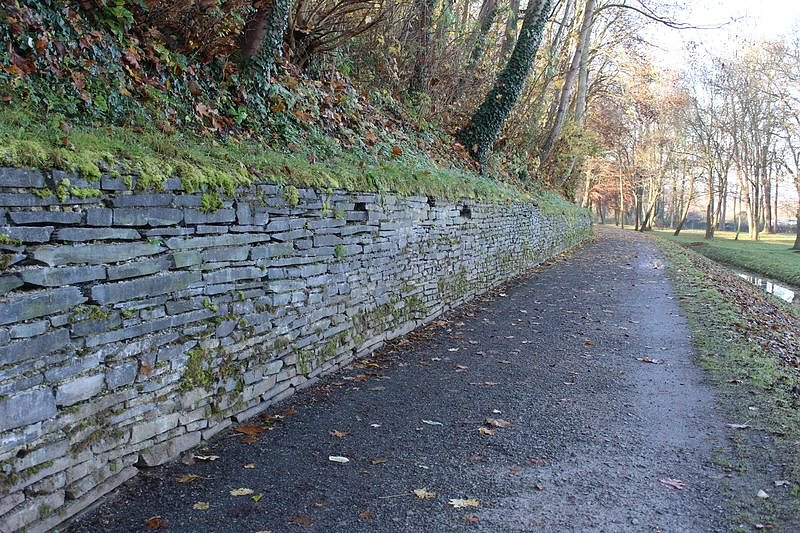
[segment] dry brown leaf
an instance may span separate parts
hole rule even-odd
[[[388,461],[388,458],[382,457],[376,457],[371,460],[371,464],[376,465],[380,464],[385,463]]]
[[[535,457],[530,459],[530,463],[536,466],[545,466],[547,463],[545,459],[537,457]]]
[[[370,511],[361,511],[358,516],[362,519],[369,520],[374,518],[374,513]]]
[[[344,437],[349,433],[336,430],[333,430],[329,432],[330,435],[336,438],[342,438]]]
[[[235,432],[251,436],[259,435],[258,434],[268,430],[264,426],[248,425],[240,426],[233,428]]]
[[[342,464],[349,463],[350,460],[346,457],[340,456],[329,456],[329,461]]]
[[[196,510],[208,510],[210,506],[211,505],[207,502],[199,501],[193,505],[193,509]]]
[[[148,529],[158,529],[167,528],[169,523],[168,521],[164,519],[157,515],[149,518],[145,521],[145,524]]]
[[[640,357],[642,358],[637,358],[638,361],[645,363],[658,364],[662,364],[664,361],[660,359],[657,359],[649,357]]]
[[[464,515],[464,519],[470,524],[476,524],[479,522],[479,518],[477,515],[471,514],[466,514],[468,515]]]
[[[416,489],[412,491],[414,495],[418,498],[423,499],[436,499],[437,493],[432,491],[428,491],[426,487],[421,489]]]
[[[255,469],[256,467],[256,465],[252,463],[248,463],[250,464],[245,464],[244,467],[246,469]]]
[[[199,476],[195,474],[185,474],[180,476],[176,479],[178,483],[188,483],[193,481],[199,478]]]
[[[195,454],[194,459],[201,461],[214,461],[220,458],[216,455],[196,455]]]
[[[682,480],[666,477],[668,478],[663,478],[659,480],[664,486],[671,488],[679,490],[685,488],[685,484]]]
[[[727,428],[734,429],[746,429],[751,427],[750,425],[746,424],[728,423],[730,424],[725,424],[726,429]]]
[[[297,525],[308,526],[313,524],[314,520],[308,516],[304,515],[298,515],[291,518],[289,522],[290,524]]]
[[[233,496],[246,496],[251,495],[255,492],[254,491],[253,489],[245,488],[239,488],[230,491],[230,495]]]
[[[496,418],[486,418],[485,423],[490,426],[500,428],[508,428],[513,427],[511,423],[505,420]]]
[[[478,432],[482,435],[490,436],[494,436],[496,434],[496,430],[487,428],[485,427],[480,427]]]

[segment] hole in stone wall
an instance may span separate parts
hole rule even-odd
[[[24,449],[22,449],[18,451],[16,455],[17,458],[23,458],[28,455],[28,450]]]
[[[430,197],[430,195],[427,199],[427,202],[430,207],[435,207],[436,205],[436,200],[434,197]]]
[[[366,203],[364,202],[356,202],[354,206],[354,211],[358,211],[365,212],[367,211]]]
[[[464,218],[471,219],[472,217],[472,213],[470,207],[467,205],[463,205],[461,208],[460,212],[460,216]]]

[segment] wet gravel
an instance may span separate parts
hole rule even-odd
[[[711,461],[727,444],[709,384],[693,363],[688,330],[678,311],[660,253],[648,239],[603,229],[596,239],[572,254],[505,285],[355,365],[328,378],[268,411],[280,415],[273,429],[250,438],[230,431],[196,454],[220,456],[214,462],[177,463],[146,471],[70,525],[68,531],[148,531],[147,519],[160,515],[164,531],[255,531],[729,531],[721,494],[724,474]],[[479,499],[479,507],[454,508],[449,499]],[[236,488],[251,488],[261,499],[229,495]],[[410,492],[422,488],[438,493],[434,499],[420,499]],[[488,427],[487,417],[510,422],[508,428]],[[682,481],[683,489],[670,488],[659,481],[669,479]],[[189,473],[200,477],[189,483],[177,483],[176,478]],[[208,502],[209,510],[193,510],[195,502]],[[349,458],[346,464],[329,461],[329,455]]]

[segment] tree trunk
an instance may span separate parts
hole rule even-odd
[[[563,83],[554,122],[543,144],[540,155],[540,161],[543,163],[549,160],[552,154],[554,146],[560,135],[566,120],[568,109],[577,77],[579,73],[583,55],[587,51],[582,44],[589,40],[596,2],[596,0],[586,0],[583,19],[574,54]]]
[[[800,252],[800,168],[795,175],[795,182],[797,190],[798,196],[798,202],[796,214],[797,223],[796,230],[796,239],[792,249]]]
[[[257,57],[262,60],[263,65],[270,68],[274,61],[275,57],[280,55],[288,23],[289,14],[292,4],[291,0],[268,0],[246,23],[240,39],[240,53],[242,60],[246,62]]]
[[[467,74],[472,73],[477,67],[483,58],[487,43],[487,38],[495,19],[497,11],[497,7],[496,0],[484,0],[479,14],[478,25],[475,36],[473,49],[470,55],[470,59],[465,70]]]
[[[510,0],[510,12],[506,21],[505,33],[500,56],[500,61],[505,63],[513,49],[517,32],[519,18],[520,0]]]
[[[478,108],[465,128],[458,133],[458,138],[467,149],[473,158],[483,165],[506,119],[518,100],[522,88],[527,78],[544,32],[544,28],[551,11],[552,0],[537,0],[528,5],[517,42],[506,66],[498,76],[493,87]]]
[[[435,9],[437,0],[416,0],[414,7],[415,13],[414,26],[412,31],[416,45],[414,66],[409,83],[408,94],[428,94],[430,90],[430,59],[429,55],[431,44],[433,13]]]

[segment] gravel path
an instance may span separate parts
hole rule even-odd
[[[723,475],[711,461],[727,447],[723,423],[714,412],[714,398],[701,372],[692,364],[688,329],[680,316],[659,252],[650,241],[634,234],[602,229],[596,239],[577,252],[497,290],[384,349],[379,354],[327,379],[269,411],[281,415],[271,430],[251,438],[231,432],[197,454],[220,456],[213,462],[178,463],[146,472],[71,526],[70,531],[147,531],[146,520],[158,514],[169,531],[589,531],[728,531],[732,525],[726,521],[720,487]],[[454,508],[448,500],[475,498],[479,507]],[[229,495],[236,488],[251,488],[261,499]],[[410,491],[424,488],[437,494],[434,499],[420,499]],[[503,419],[512,427],[489,427],[486,418]],[[661,480],[682,481],[683,489],[667,487]],[[178,484],[176,477],[197,474],[195,481]],[[209,510],[193,510],[195,502],[208,502]],[[348,457],[346,465],[330,461],[329,456]]]

